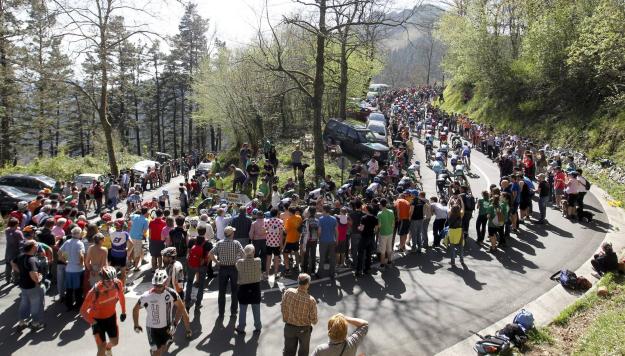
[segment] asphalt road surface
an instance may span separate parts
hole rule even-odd
[[[595,197],[586,196],[588,209],[595,213],[595,221],[589,225],[574,223],[562,218],[559,211],[548,209],[548,225],[525,224],[518,235],[513,234],[507,250],[491,254],[477,247],[474,241],[476,235],[473,218],[470,239],[465,247],[465,267],[451,268],[449,252],[428,249],[425,254],[396,254],[394,267],[356,280],[349,271],[345,271],[333,282],[326,280],[315,281],[310,292],[318,300],[319,322],[312,331],[311,346],[327,341],[327,318],[338,312],[368,320],[370,324],[369,333],[360,349],[368,355],[432,355],[469,336],[469,330],[480,330],[511,313],[553,287],[555,282],[549,280],[550,275],[561,268],[576,269],[596,251],[609,227],[606,217]],[[170,347],[170,354],[249,355],[280,355],[283,344],[283,324],[280,312],[281,289],[289,284],[289,280],[276,283],[271,279],[263,284],[264,291],[261,313],[263,328],[259,335],[252,333],[252,316],[248,310],[247,335],[239,336],[234,333],[235,321],[227,313],[224,320],[217,320],[216,280],[210,281],[200,314],[191,309],[193,339],[185,340],[181,326],[178,331],[175,344]],[[18,289],[2,285],[0,292],[0,353],[6,355],[30,355],[57,352],[67,355],[95,354],[95,347],[88,325],[76,315],[65,311],[65,307],[48,299],[45,315],[46,328],[36,333],[29,330],[20,333],[16,332]],[[474,176],[468,179],[476,196],[493,182],[498,183],[498,169],[488,158],[474,151],[472,165]],[[112,350],[114,354],[148,355],[148,343],[145,334],[134,334],[130,317],[125,323],[120,323],[120,345]],[[149,287],[149,275],[142,272],[130,276],[135,283],[127,297],[129,316],[137,295]],[[425,189],[429,196],[435,194],[434,173],[422,163]],[[423,146],[415,144],[416,158],[424,162]],[[145,316],[143,310],[141,317],[143,325]]]

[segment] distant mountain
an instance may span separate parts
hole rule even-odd
[[[434,38],[434,27],[445,11],[439,7],[429,4],[425,4],[416,7],[406,26],[401,27],[389,28],[385,34],[385,39],[379,43],[379,50],[382,54],[385,62],[384,68],[380,74],[374,78],[374,82],[388,84],[394,87],[410,86],[427,83],[429,74],[429,83],[442,82],[443,75],[440,65],[444,52],[443,44]],[[393,13],[389,16],[398,19],[402,19],[409,15],[412,10],[407,9],[400,12]]]

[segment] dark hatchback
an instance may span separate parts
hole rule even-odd
[[[364,127],[352,125],[338,119],[329,119],[324,130],[323,137],[325,141],[330,143],[339,144],[343,151],[361,160],[366,160],[372,157],[377,157],[382,161],[387,161],[389,150],[387,146],[376,142],[376,138],[371,131]]]
[[[0,213],[3,215],[17,209],[17,202],[24,201],[29,202],[35,199],[37,196],[30,194],[26,193],[14,187],[4,185],[0,185]]]
[[[42,190],[46,188],[52,189],[57,181],[49,177],[42,175],[10,174],[12,175],[8,175],[0,177],[0,185],[10,186],[18,189],[26,193],[35,194]]]

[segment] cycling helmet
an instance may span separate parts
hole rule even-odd
[[[376,176],[377,177],[374,177],[373,181],[376,183],[380,183],[380,178]]]
[[[420,161],[418,160],[417,159],[414,163],[414,164],[419,165],[420,165]]]
[[[167,247],[161,251],[162,256],[166,257],[170,257],[174,258],[177,257],[177,252],[175,247]]]
[[[156,286],[161,286],[165,285],[165,283],[168,277],[166,270],[162,269],[157,269],[154,274],[152,280],[152,284]]]
[[[111,266],[105,266],[101,268],[100,275],[103,280],[114,280],[116,277],[117,273],[115,268]]]
[[[28,204],[26,201],[19,201],[17,204],[17,209],[20,210],[25,210],[27,208]]]

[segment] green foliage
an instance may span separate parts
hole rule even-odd
[[[532,343],[537,344],[547,344],[551,345],[554,341],[549,329],[550,328],[544,327],[536,327],[529,330],[528,334],[528,338]]]
[[[42,174],[58,180],[70,180],[82,173],[91,173],[106,174],[110,173],[107,157],[103,156],[70,157],[62,153],[55,157],[37,158],[26,165],[8,166],[0,169],[0,175],[4,175],[13,173],[36,174]],[[146,158],[127,154],[120,154],[118,157],[118,163],[120,168],[131,168],[133,164]]]

